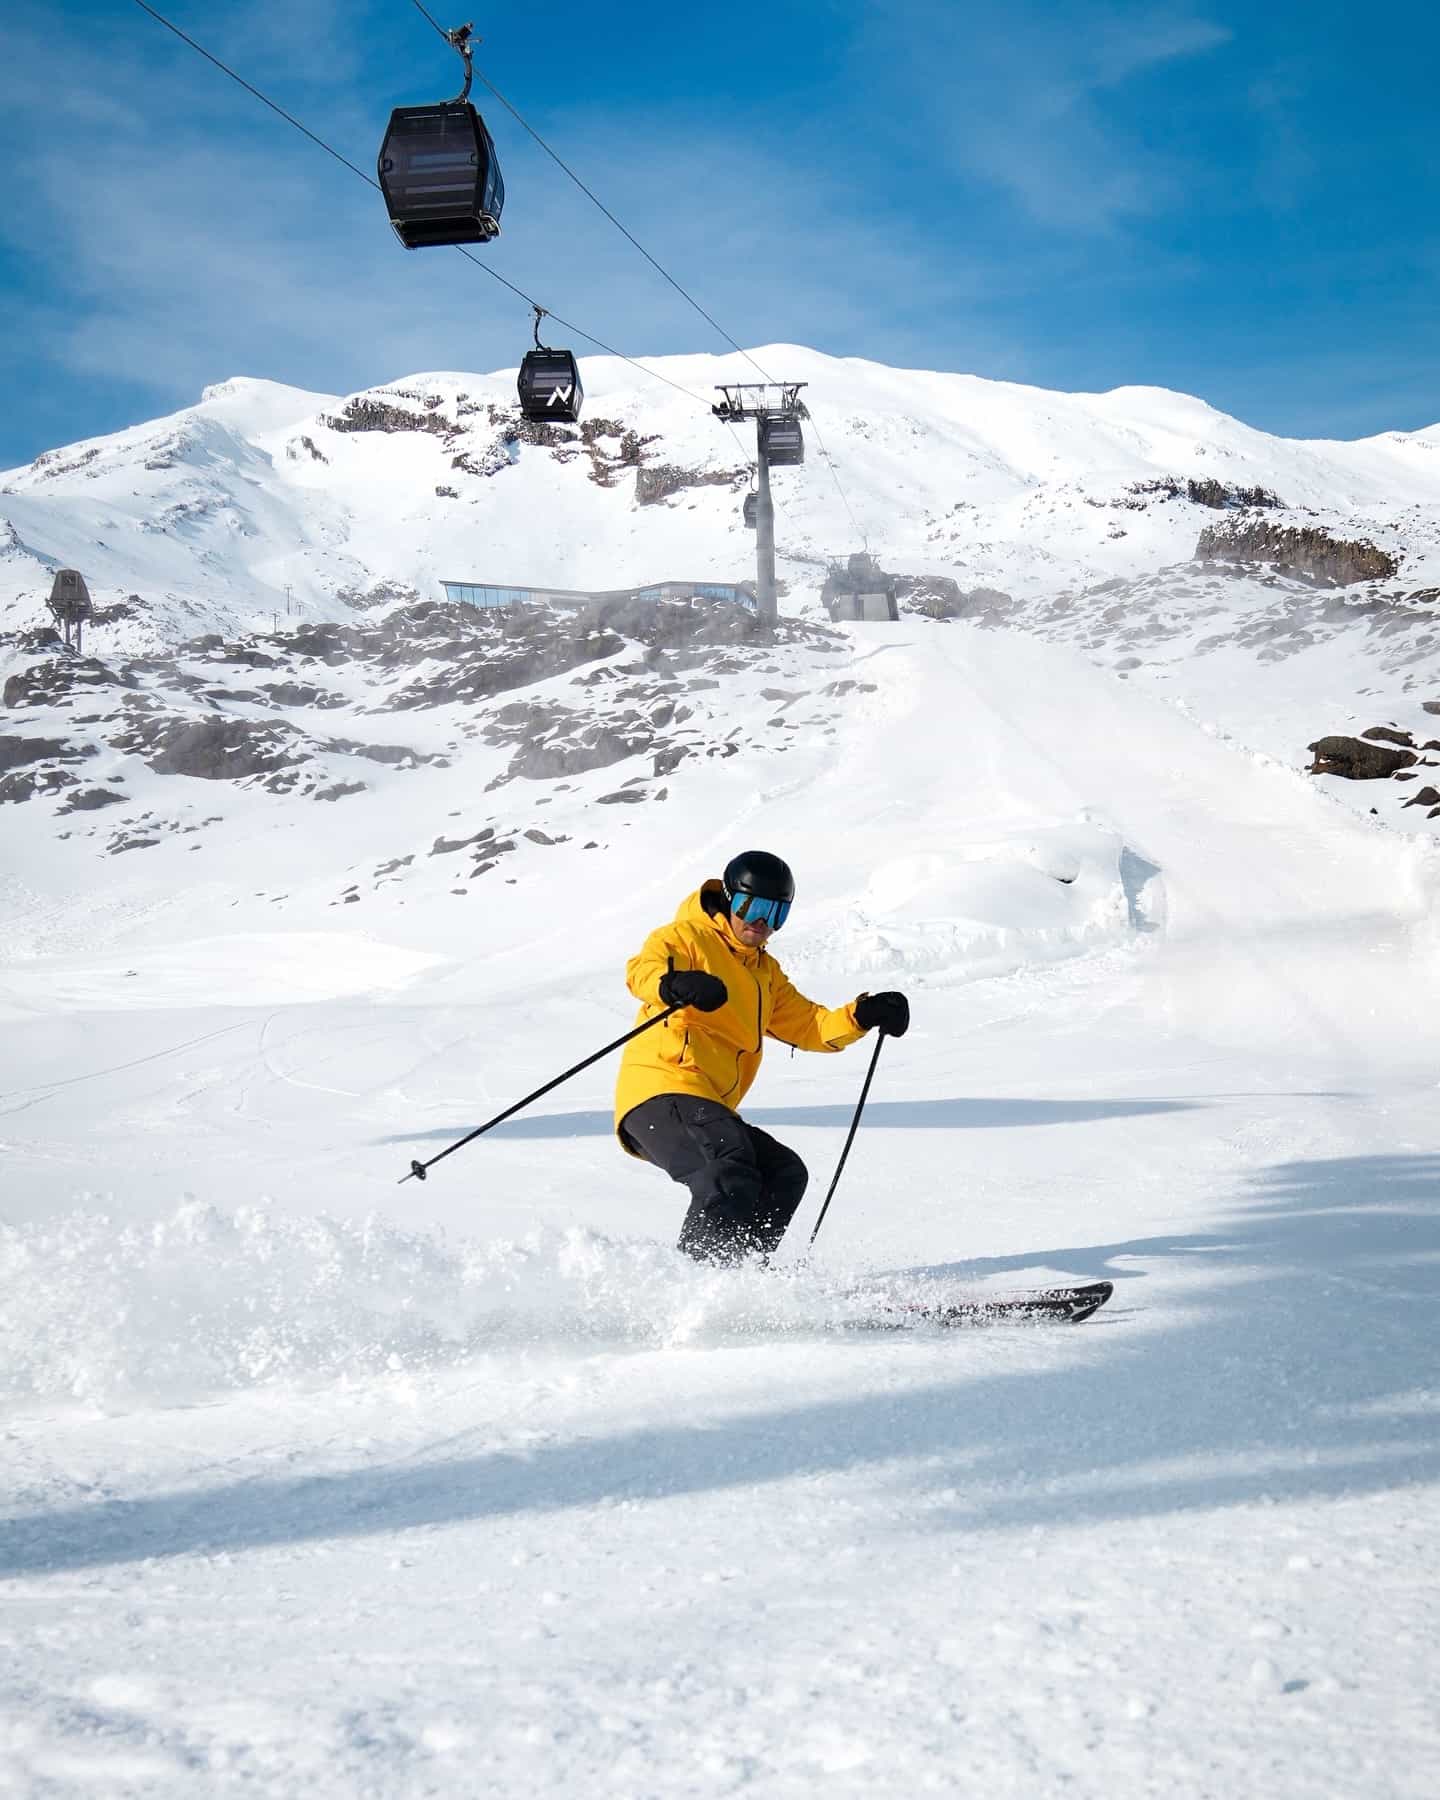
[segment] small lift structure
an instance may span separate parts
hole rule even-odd
[[[62,632],[66,648],[80,654],[83,625],[93,617],[93,605],[83,574],[75,569],[60,569],[54,576],[48,608]]]
[[[855,552],[843,561],[832,560],[820,599],[834,622],[899,620],[895,580],[881,569],[875,557],[868,552]]]
[[[745,525],[750,526],[752,498],[756,533],[757,589],[757,617],[772,626],[778,618],[774,552],[774,513],[770,487],[770,466],[794,466],[804,462],[804,443],[801,421],[809,416],[799,392],[807,383],[718,384],[723,399],[711,407],[715,417],[730,425],[754,419],[757,443],[757,483],[754,495],[747,495],[744,507]]]

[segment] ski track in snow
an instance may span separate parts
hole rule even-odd
[[[17,1793],[755,1796],[1429,1796],[1440,1786],[1437,1285],[1434,855],[1062,648],[1019,636],[917,627],[854,628],[852,666],[877,688],[847,703],[841,736],[773,757],[677,771],[672,802],[615,831],[594,888],[530,876],[484,902],[367,906],[364,932],[312,902],[285,919],[164,890],[171,850],[131,882],[132,924],[26,951],[3,971],[0,1387],[8,1522],[0,1536],[0,1781]],[[781,1272],[702,1272],[672,1253],[679,1192],[614,1149],[604,1065],[441,1166],[426,1184],[396,1185],[410,1157],[433,1151],[629,1023],[622,959],[739,832],[789,855],[803,890],[779,951],[801,988],[822,998],[905,985],[916,1024],[883,1052],[867,1116],[810,1269],[799,1256],[857,1096],[864,1058],[771,1057],[746,1113],[806,1155],[813,1184]],[[967,1293],[1106,1276],[1113,1302],[1083,1327],[861,1335],[844,1330],[874,1292]],[[282,850],[250,824],[242,889],[283,886]],[[362,820],[383,855],[402,821],[394,795]]]

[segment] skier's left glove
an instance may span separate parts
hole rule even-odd
[[[878,1027],[884,1034],[896,1037],[905,1036],[910,1020],[908,1001],[902,993],[892,991],[875,994],[862,994],[854,1004],[854,1017],[864,1031]]]

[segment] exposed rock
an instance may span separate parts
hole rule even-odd
[[[985,587],[963,590],[953,578],[936,575],[898,575],[889,578],[903,610],[936,620],[952,619],[979,613],[1002,614],[1014,605],[1013,598],[1002,590]]]
[[[1265,563],[1333,585],[1349,585],[1360,581],[1393,578],[1399,566],[1395,559],[1368,541],[1336,539],[1320,527],[1294,528],[1247,517],[1205,528],[1197,543],[1195,559],[1234,563]]]
[[[322,689],[312,683],[288,682],[263,684],[260,692],[273,705],[301,707],[312,706],[322,709],[331,709],[341,707],[347,704],[345,697],[330,690]]]
[[[449,759],[439,754],[421,753],[407,746],[380,744],[366,744],[344,739],[326,741],[318,747],[329,752],[354,755],[384,765],[414,768],[422,764],[444,767],[449,767]]]
[[[655,752],[652,761],[652,774],[656,777],[668,775],[684,761],[694,753],[691,747],[684,745],[672,745]]]
[[[577,774],[608,766],[650,750],[655,742],[649,731],[627,731],[592,722],[580,727],[568,738],[550,737],[542,741],[523,745],[512,759],[508,774],[523,779],[546,779]]]
[[[298,732],[282,721],[251,721],[211,714],[197,720],[148,719],[137,722],[113,740],[117,747],[140,754],[156,773],[186,775],[202,779],[229,780],[285,768],[297,760]]]
[[[65,647],[63,636],[52,627],[43,625],[18,632],[14,637],[15,648],[22,653],[33,653],[39,651],[62,651]]]
[[[83,788],[70,795],[57,811],[61,813],[97,810],[118,803],[124,803],[126,796],[103,788]]]
[[[1156,495],[1169,499],[1183,497],[1193,503],[1215,509],[1248,508],[1279,508],[1285,504],[1276,494],[1260,486],[1243,487],[1226,484],[1211,477],[1181,480],[1172,476],[1132,482],[1126,492],[1136,499],[1130,502],[1120,501],[1121,505],[1140,503],[1138,509],[1143,511],[1145,500]]]
[[[469,837],[453,840],[441,836],[435,840],[429,853],[432,856],[439,854],[449,854],[480,843],[487,843],[495,837],[494,827],[485,827]]]
[[[77,785],[77,778],[62,769],[43,768],[38,770],[22,769],[0,776],[0,804],[25,802],[37,794],[53,793],[65,787]]]
[[[125,671],[118,673],[94,658],[76,656],[42,662],[8,678],[0,698],[6,708],[31,708],[54,704],[81,690],[111,686],[132,687],[137,685],[136,677]]]
[[[0,773],[43,760],[75,761],[96,753],[93,746],[76,747],[60,739],[13,736],[0,736]]]
[[[737,488],[748,481],[748,470],[744,468],[710,471],[689,470],[675,464],[657,464],[649,467],[639,466],[636,471],[635,498],[637,506],[658,504],[681,490],[710,486]],[[628,440],[622,440],[621,461],[629,461],[625,454]],[[635,440],[635,459],[638,464],[639,440]]]
[[[1363,739],[1384,741],[1402,747],[1415,748],[1413,733],[1393,727],[1377,726],[1365,730],[1360,734]]]
[[[1391,749],[1365,739],[1342,736],[1326,736],[1307,746],[1315,758],[1306,772],[1314,774],[1330,774],[1353,780],[1383,779],[1415,764],[1418,760],[1414,752],[1406,749]]]
[[[343,433],[381,432],[386,433],[417,431],[446,436],[454,429],[448,420],[436,410],[415,411],[367,396],[358,396],[348,401],[340,414],[323,417],[322,422],[331,429]]]
[[[262,651],[254,645],[241,643],[222,643],[212,659],[239,666],[254,669],[271,669],[280,666],[281,658],[274,654]],[[181,645],[180,649],[183,653],[192,646]]]
[[[371,584],[369,588],[342,587],[336,590],[336,599],[356,611],[374,610],[402,601],[413,604],[419,602],[420,597],[416,589],[410,585],[382,580]],[[455,489],[437,489],[437,493],[447,492],[454,497]]]
[[[597,804],[634,804],[644,802],[648,797],[643,788],[627,788],[597,797]]]

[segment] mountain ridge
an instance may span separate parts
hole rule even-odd
[[[204,628],[234,630],[287,610],[306,617],[343,617],[344,595],[387,583],[435,598],[440,579],[476,578],[606,588],[676,576],[733,580],[748,571],[752,547],[737,514],[751,454],[747,434],[726,432],[701,408],[717,381],[756,379],[746,356],[655,358],[655,374],[686,389],[680,395],[610,357],[580,360],[589,400],[579,428],[525,432],[516,412],[511,373],[425,372],[339,397],[242,376],[210,386],[196,405],[117,433],[81,439],[0,476],[0,552],[14,588],[0,625],[38,623],[53,569],[78,565],[96,588],[141,593],[156,614],[156,644]],[[1273,439],[1191,396],[1139,385],[1073,395],[959,373],[908,370],[776,344],[753,351],[754,362],[805,378],[814,421],[808,465],[776,475],[780,569],[803,602],[820,584],[806,568],[868,541],[899,574],[939,574],[1032,597],[1044,588],[1147,573],[1192,554],[1202,514],[1102,522],[1087,514],[1126,508],[1131,483],[1168,478],[1275,491],[1280,520],[1316,517],[1339,535],[1375,538],[1419,588],[1440,575],[1440,533],[1433,518],[1404,520],[1405,509],[1440,507],[1440,426],[1352,441]],[[646,505],[633,492],[633,471],[664,463],[706,480]],[[345,413],[367,403],[391,420],[390,429],[345,426]],[[550,526],[540,544],[525,525],[539,515]]]

